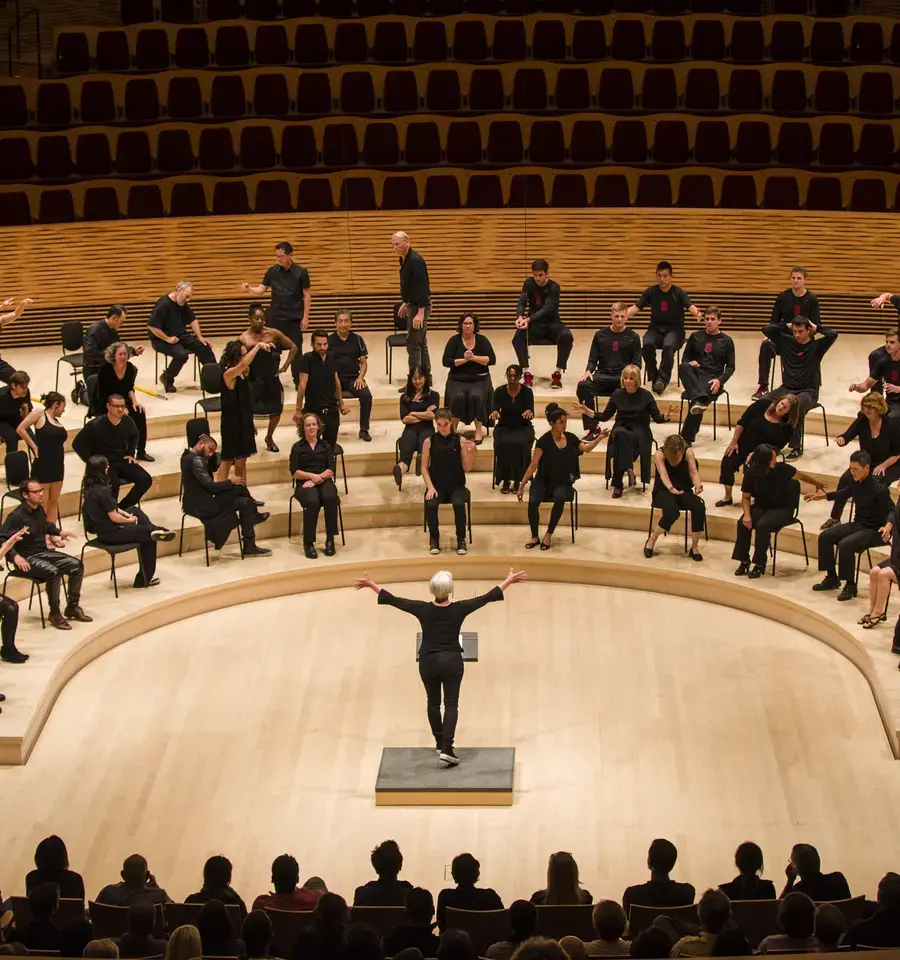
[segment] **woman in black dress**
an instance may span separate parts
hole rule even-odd
[[[429,588],[433,600],[429,602],[395,597],[366,575],[356,581],[356,589],[369,588],[378,595],[378,603],[393,606],[416,617],[422,628],[422,641],[419,653],[419,673],[426,690],[428,719],[440,761],[449,766],[458,764],[459,760],[454,750],[455,731],[458,719],[458,702],[464,667],[459,637],[466,616],[491,602],[503,600],[503,595],[508,586],[526,580],[525,571],[515,572],[511,569],[504,581],[486,594],[467,600],[452,602],[453,578],[449,571],[439,571],[430,579]],[[441,714],[442,691],[444,706],[443,718]]]
[[[269,352],[273,350],[273,343],[260,341],[248,351],[240,339],[227,342],[220,359],[220,364],[223,370],[223,381],[220,428],[221,434],[221,464],[217,474],[218,481],[228,480],[232,465],[239,482],[246,486],[246,460],[256,452],[255,430],[250,386],[247,377],[249,367],[260,352]]]
[[[870,609],[858,622],[866,629],[872,629],[880,623],[886,621],[886,610],[892,583],[900,582],[900,503],[895,508],[892,517],[880,532],[885,543],[890,543],[890,556],[869,571],[870,588]],[[893,653],[900,653],[900,619],[897,621],[892,648]]]
[[[737,471],[742,469],[748,457],[758,445],[765,443],[780,451],[790,440],[799,418],[799,405],[795,395],[787,394],[774,401],[763,399],[751,403],[740,417],[721,461],[719,482],[724,486],[724,497],[715,503],[715,507],[733,506],[732,493]]]
[[[298,429],[300,439],[293,445],[290,455],[290,470],[294,483],[294,496],[303,508],[303,535],[305,556],[310,559],[318,559],[315,540],[320,509],[324,508],[326,532],[325,556],[335,556],[335,537],[338,527],[338,513],[339,495],[334,481],[335,471],[335,457],[332,447],[322,438],[323,422],[316,413],[307,413],[302,416]]]
[[[533,479],[529,493],[528,516],[532,537],[525,545],[526,549],[532,549],[540,545],[541,550],[549,550],[552,545],[552,536],[563,513],[566,503],[574,499],[574,483],[580,475],[578,459],[583,453],[592,451],[607,434],[604,430],[591,441],[583,442],[575,435],[567,431],[567,414],[556,402],[546,406],[546,417],[551,428],[538,440],[530,463],[517,490],[517,499],[523,501],[525,485]],[[543,540],[539,535],[539,517],[540,503],[553,501],[548,525]]]
[[[241,334],[240,339],[248,351],[261,342],[271,343],[273,347],[269,352],[263,351],[259,352],[250,366],[249,379],[254,417],[269,419],[265,440],[267,451],[279,452],[273,435],[283,413],[283,388],[279,375],[289,368],[297,352],[297,345],[279,330],[267,327],[265,310],[260,303],[251,303],[249,309],[249,328]],[[281,355],[286,352],[286,358],[281,362]]]
[[[466,474],[474,468],[477,452],[475,442],[460,437],[453,429],[451,412],[445,408],[439,408],[435,413],[435,432],[425,440],[422,457],[422,475],[426,486],[425,501],[427,524],[430,537],[430,554],[437,555],[440,551],[439,505],[443,503],[453,506],[458,556],[467,554],[466,531],[466,504],[469,499],[469,493],[466,486]]]
[[[417,452],[421,457],[425,441],[434,434],[434,420],[435,412],[439,406],[439,394],[432,389],[431,376],[427,374],[419,367],[415,367],[409,374],[405,390],[400,399],[400,416],[404,429],[399,439],[399,459],[393,469],[393,476],[399,488],[402,488],[402,478],[410,470],[413,457]]]
[[[516,363],[506,368],[506,384],[494,390],[490,419],[495,422],[493,441],[495,457],[495,482],[501,483],[501,493],[506,494],[517,491],[530,459],[535,436],[532,421],[534,414],[534,395],[532,389],[521,384],[524,369]]]
[[[699,550],[699,539],[705,528],[705,504],[699,495],[703,489],[695,456],[682,437],[676,434],[668,436],[654,457],[656,472],[652,496],[652,505],[660,510],[660,518],[645,545],[644,554],[647,558],[652,557],[655,544],[659,537],[667,533],[679,517],[682,510],[689,511],[691,518],[691,544],[688,555],[695,561],[702,561],[703,557]]]
[[[68,436],[66,428],[62,426],[60,419],[66,408],[66,398],[58,392],[52,391],[39,398],[43,408],[32,409],[16,430],[32,452],[31,479],[39,481],[44,485],[45,493],[44,504],[48,520],[56,524],[59,519],[59,503],[64,477],[64,446]]]
[[[137,428],[138,436],[136,459],[147,462],[153,462],[154,458],[146,453],[147,433],[147,421],[145,408],[138,402],[135,393],[135,384],[138,371],[136,366],[129,360],[129,348],[125,343],[115,342],[104,351],[104,362],[99,372],[93,398],[92,412],[96,417],[105,414],[108,399],[113,393],[124,397],[128,413]]]
[[[474,314],[466,313],[461,318],[458,325],[458,333],[449,339],[444,349],[443,366],[449,369],[445,392],[444,405],[452,411],[454,433],[460,421],[466,424],[475,423],[475,444],[482,444],[484,436],[484,424],[489,416],[492,391],[491,379],[488,367],[496,363],[495,353],[488,339],[479,333],[479,323]]]

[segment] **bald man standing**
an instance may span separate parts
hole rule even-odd
[[[426,373],[430,372],[430,361],[427,343],[427,322],[431,314],[431,297],[427,266],[422,256],[411,248],[408,235],[401,231],[393,235],[391,241],[393,250],[400,257],[400,287],[402,304],[398,313],[399,317],[407,319],[407,350],[410,371],[419,366]]]

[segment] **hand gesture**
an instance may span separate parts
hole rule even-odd
[[[250,284],[246,282],[242,283],[241,282],[240,288],[242,292],[250,292]]]
[[[360,589],[367,588],[377,590],[377,586],[366,572],[363,576],[355,580],[354,584],[354,588],[358,590]]]
[[[699,361],[693,360],[688,362],[688,365],[695,368],[699,368],[700,364],[699,365]]]
[[[7,550],[22,539],[28,531],[28,527],[26,526],[10,535],[3,544],[3,547]]]
[[[703,486],[702,482],[697,482],[693,487],[693,491],[695,495],[699,496],[703,491]]]
[[[302,488],[311,488],[317,485],[313,479],[308,479],[302,483]]]
[[[847,440],[842,436],[838,436],[835,440],[835,444],[840,447],[846,446]]]
[[[471,361],[475,355],[472,350],[467,348],[464,354],[464,359]]]
[[[492,411],[489,418],[493,421],[499,420],[500,416],[500,412],[498,411]]]
[[[14,558],[14,562],[16,566],[19,570],[23,572],[27,572],[31,569],[30,565],[27,560],[23,557],[18,554]]]
[[[824,489],[820,490],[816,490],[816,492],[804,494],[804,501],[808,502],[813,501],[823,500],[827,497]]]
[[[24,307],[32,305],[35,301],[31,298],[25,298],[21,301],[21,305]]]
[[[0,302],[0,309],[12,306],[15,301],[15,297],[10,297]]]
[[[587,370],[582,374],[578,382],[585,382],[591,379],[592,375],[591,371]]]
[[[873,308],[879,309],[883,308],[885,304],[889,299],[889,293],[883,293],[877,297],[872,300],[870,304]]]
[[[144,352],[143,346],[133,347],[133,352],[135,356],[142,356]]]
[[[429,486],[426,491],[425,499],[428,500],[435,499],[437,496],[437,491],[433,486]]]
[[[466,450],[473,451],[477,449],[475,442],[466,438],[461,438],[461,447]]]
[[[344,416],[350,415],[350,409],[346,403],[342,402],[340,406],[340,413]]]
[[[507,576],[504,581],[505,584],[509,585],[522,582],[527,579],[527,574],[523,571],[514,571],[512,567],[511,567]]]
[[[878,530],[882,538],[883,542],[887,543],[890,542],[892,531],[892,524],[890,521]]]
[[[590,417],[595,416],[595,411],[583,402],[576,402],[571,405],[569,409],[570,413],[578,415],[586,415]]]
[[[717,394],[721,388],[721,381],[717,378],[715,378],[710,381],[709,388],[713,395]]]
[[[522,415],[524,419],[529,420],[533,419],[534,413],[531,409],[526,409]]]
[[[527,329],[529,322],[528,318],[522,316],[518,316],[516,320],[515,324],[518,329]]]
[[[258,341],[258,347],[268,353],[272,351],[274,347],[274,343],[267,341]]]
[[[406,303],[402,303],[398,310],[398,318],[403,319],[407,318],[408,314],[408,307]]]
[[[785,874],[787,879],[791,882],[795,881],[798,875],[797,867],[790,861],[785,868]]]

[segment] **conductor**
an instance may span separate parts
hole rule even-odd
[[[426,690],[428,720],[435,739],[439,760],[448,767],[460,762],[453,748],[458,715],[458,702],[464,667],[459,637],[462,625],[467,616],[489,603],[502,600],[505,591],[510,585],[526,580],[525,571],[515,572],[511,569],[505,580],[486,594],[466,600],[452,602],[453,578],[449,571],[437,571],[429,582],[429,590],[433,598],[431,602],[395,597],[366,575],[354,582],[356,589],[369,588],[378,595],[378,603],[391,605],[416,617],[423,629],[419,661],[419,673]],[[441,700],[442,690],[444,706],[443,719],[441,713]]]

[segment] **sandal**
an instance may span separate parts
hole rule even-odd
[[[552,541],[548,543],[541,539],[540,546],[540,550],[545,551],[551,549],[552,545]]]
[[[882,622],[886,622],[886,614],[878,615],[866,615],[860,622],[864,629],[872,629]]]
[[[718,508],[729,506],[733,506],[733,500],[729,498],[730,499],[722,499],[715,502],[715,506]]]
[[[534,538],[525,544],[525,549],[533,549],[541,544],[540,538]]]

